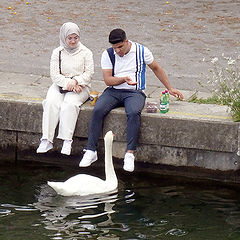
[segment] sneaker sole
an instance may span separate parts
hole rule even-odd
[[[130,168],[123,167],[124,170],[128,172],[133,172],[134,171],[134,167],[133,169],[128,169]]]
[[[94,160],[89,163],[91,164],[85,165],[81,165],[81,161],[79,164],[79,167],[88,167],[93,163],[99,159],[98,158],[94,159]]]
[[[61,154],[68,155],[70,155],[72,153],[70,152],[61,151]]]
[[[54,146],[51,147],[46,150],[38,150],[38,148],[36,152],[39,153],[45,153],[52,149],[53,147]]]

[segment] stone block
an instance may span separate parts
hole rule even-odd
[[[188,149],[187,154],[187,165],[185,166],[190,166],[199,167],[205,169],[219,170],[223,171],[238,170],[240,165],[240,157],[239,157],[234,153],[225,152],[209,151],[200,151],[198,150]]]
[[[27,103],[15,101],[0,101],[0,129],[11,130],[15,131],[32,132],[39,133],[41,132],[42,120],[42,108],[41,104],[37,103]]]
[[[139,143],[144,144],[154,144],[164,146],[187,148],[200,149],[216,151],[221,151],[232,152],[237,150],[238,133],[237,130],[238,125],[234,123],[230,122],[229,123],[223,122],[219,123],[208,121],[200,121],[202,120],[194,121],[190,121],[183,119],[172,119],[165,116],[160,116],[157,114],[147,115],[145,114],[142,118],[141,125]]]
[[[81,106],[78,118],[76,125],[75,132],[74,131],[74,136],[78,137],[82,137],[87,138],[88,136],[88,128],[90,121],[91,115],[93,108],[90,103],[90,101],[87,102]]]
[[[0,161],[15,161],[16,154],[17,148],[16,140],[17,140],[16,136],[16,132],[12,131],[8,131],[2,130],[0,128]]]
[[[103,132],[102,136],[104,136],[107,132],[111,130],[115,135],[114,140],[120,142],[126,142],[127,137],[126,134],[126,121],[127,121],[125,112],[123,108],[119,108],[112,110],[106,117],[104,121],[103,128]]]
[[[157,145],[144,144],[140,144],[137,150],[136,156],[136,160],[142,162],[146,163],[159,164],[165,164],[173,166],[186,166],[187,164],[187,151],[186,149],[170,147]]]

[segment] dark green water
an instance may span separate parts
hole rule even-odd
[[[209,240],[240,239],[240,198],[239,189],[234,186],[230,186],[219,184],[209,181],[193,182],[189,180],[143,173],[128,174],[121,170],[117,170],[119,182],[119,188],[117,193],[109,195],[86,197],[65,197],[57,196],[46,184],[46,180],[64,180],[82,171],[81,169],[52,167],[41,164],[35,165],[22,162],[16,166],[10,164],[0,165],[0,240],[39,240],[52,239],[56,240],[95,239],[104,240],[115,239],[160,239]],[[103,175],[100,169],[90,168],[84,171],[96,176]]]

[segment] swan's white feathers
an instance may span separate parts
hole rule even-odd
[[[63,196],[70,196],[79,195],[83,196],[92,194],[96,194],[110,192],[116,190],[118,185],[118,181],[113,167],[112,158],[108,152],[112,151],[112,147],[113,135],[111,131],[109,131],[105,136],[104,141],[105,139],[105,166],[107,160],[111,166],[108,170],[105,171],[106,175],[110,176],[108,182],[107,180],[103,180],[97,177],[85,174],[79,174],[74,176],[70,178],[64,182],[48,182],[48,185],[54,189],[57,193]]]
[[[64,182],[48,182],[48,185],[52,187],[57,193],[63,196],[81,195],[82,196],[86,195],[95,194],[112,191],[116,189],[118,184],[112,185],[101,179],[97,177],[85,174],[79,174],[70,178]]]

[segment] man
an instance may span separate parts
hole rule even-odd
[[[113,109],[117,107],[124,106],[127,117],[127,150],[124,159],[124,170],[131,172],[134,171],[134,153],[136,149],[139,133],[141,112],[145,104],[145,99],[146,97],[143,91],[146,87],[145,78],[145,66],[147,64],[157,77],[168,90],[171,95],[183,99],[183,95],[177,90],[172,88],[165,73],[159,64],[154,59],[152,54],[149,49],[137,43],[135,43],[127,39],[126,34],[122,29],[113,29],[109,35],[109,41],[113,47],[103,52],[101,60],[101,64],[104,81],[108,87],[98,99],[92,113],[89,129],[87,149],[79,165],[81,167],[87,167],[97,160],[97,153],[96,151],[97,145],[102,129],[104,117]]]

